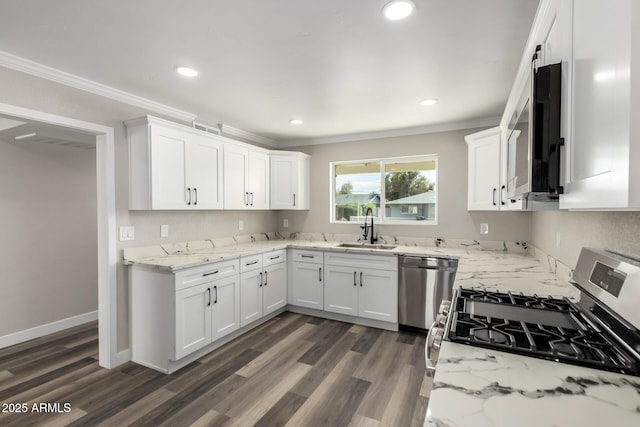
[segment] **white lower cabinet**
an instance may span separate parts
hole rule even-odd
[[[176,322],[175,345],[175,360],[179,359],[207,345],[211,342],[212,334],[212,317],[210,303],[211,281],[206,281],[205,283],[185,289],[176,292],[175,301],[175,316]]]
[[[176,368],[173,363],[235,331],[240,328],[240,289],[239,260],[232,260],[182,270],[177,272],[166,271],[134,265],[129,268],[129,281],[131,288],[131,348],[133,361],[165,372],[171,372]]]
[[[287,301],[286,250],[280,250],[269,253],[250,256],[241,258],[241,326],[243,327],[285,306]]]
[[[289,302],[291,305],[319,310],[323,310],[324,304],[323,297],[324,293],[323,288],[323,262],[324,256],[323,252],[318,251],[300,250],[291,250],[290,277],[290,283]]]
[[[327,311],[387,322],[397,323],[397,262],[395,256],[391,257],[374,255],[336,254],[325,257],[324,311]]]

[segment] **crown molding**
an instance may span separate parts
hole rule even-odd
[[[146,109],[181,121],[192,122],[198,115],[181,110],[99,83],[17,56],[0,50],[0,66],[18,71],[101,96],[130,105]]]
[[[281,140],[278,145],[282,148],[287,148],[301,146],[327,144],[375,139],[415,135],[459,130],[476,128],[497,126],[500,122],[500,117],[488,118],[459,122],[404,128],[369,132],[357,133],[327,137],[299,139],[293,140]]]
[[[223,123],[220,124],[223,136],[233,136],[248,140],[254,142],[269,146],[275,148],[281,148],[282,146],[281,142],[259,135],[230,126]]]

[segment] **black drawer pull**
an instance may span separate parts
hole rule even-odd
[[[278,256],[271,257],[268,259],[273,260],[278,259],[280,258],[279,254]]]
[[[217,274],[219,273],[219,270],[218,270],[211,272],[207,273],[203,273],[202,276],[203,277],[204,277]]]
[[[257,264],[259,261],[257,260],[249,263],[245,263],[245,266],[248,266]]]

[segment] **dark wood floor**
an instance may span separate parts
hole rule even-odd
[[[0,350],[0,402],[5,410],[16,410],[10,404],[27,404],[27,413],[0,413],[0,426],[54,425],[155,426],[252,426],[378,426],[422,426],[428,401],[424,365],[424,336],[403,332],[397,333],[289,313],[284,313],[172,375],[165,375],[130,362],[110,371],[97,365],[97,325],[92,323]],[[33,404],[51,403],[46,412],[33,412]],[[70,411],[65,412],[64,403],[70,404]]]

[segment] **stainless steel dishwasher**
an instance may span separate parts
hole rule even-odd
[[[398,282],[399,286],[398,307],[399,324],[403,327],[413,329],[426,330],[434,321],[440,303],[444,300],[450,300],[452,296],[452,290],[459,260],[450,258],[430,256],[408,256],[400,255],[399,260],[399,275]]]

